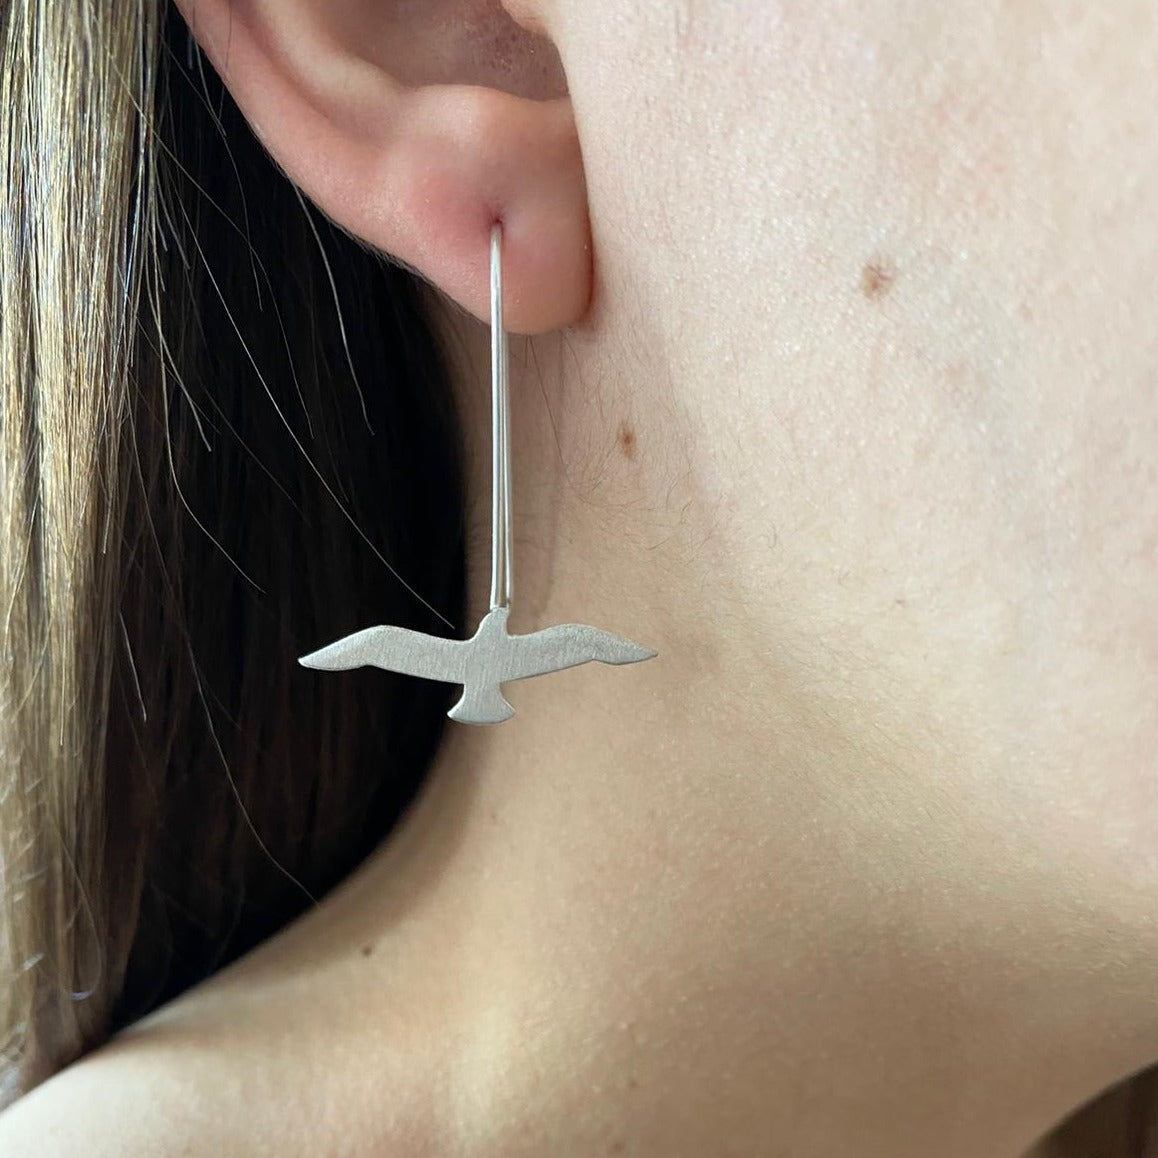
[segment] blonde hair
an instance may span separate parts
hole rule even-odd
[[[274,931],[351,870],[380,840],[412,797],[439,737],[448,688],[388,678],[319,680],[298,668],[293,657],[381,617],[433,631],[439,620],[390,576],[391,567],[448,620],[459,621],[463,538],[457,438],[444,372],[412,280],[330,226],[278,175],[201,59],[175,12],[159,0],[12,0],[0,8],[0,124],[6,151],[0,201],[0,640],[0,1057],[8,1101]]]
[[[6,978],[0,997],[5,1056],[40,1059],[24,1079],[35,1081],[55,1057],[94,1037],[120,978],[101,974],[123,961],[133,925],[131,892],[120,910],[115,867],[103,857],[110,775],[105,759],[120,556],[117,532],[123,518],[122,439],[115,436],[128,419],[132,331],[125,322],[136,313],[142,290],[141,248],[148,223],[131,230],[128,213],[145,214],[151,198],[132,195],[148,181],[144,137],[133,132],[134,108],[151,84],[138,39],[156,13],[139,4],[13,4],[6,6],[0,84],[0,130],[6,148],[0,240],[2,403],[0,410],[0,601],[4,611],[4,661],[0,669],[0,837]]]

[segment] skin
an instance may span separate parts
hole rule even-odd
[[[1158,11],[1145,1],[981,0],[963,7],[888,0],[532,0],[509,6],[272,0],[182,0],[188,19],[272,152],[330,214],[430,277],[473,442],[476,618],[486,605],[487,352],[485,318],[486,232],[497,214],[508,224],[508,312],[512,344],[517,529],[513,631],[584,620],[658,649],[660,660],[631,669],[584,668],[507,688],[518,718],[496,730],[453,728],[422,797],[401,828],[352,880],[292,929],[18,1105],[0,1124],[29,1154],[754,1155],[1015,1158],[1068,1110],[1158,1056],[1158,640],[1153,595],[1158,574],[1158,324],[1158,135],[1152,119]],[[505,33],[455,42],[454,12]],[[488,71],[477,41],[506,45],[512,68]],[[448,75],[477,86],[504,76],[521,95],[446,85]],[[402,17],[417,48],[398,53]]]

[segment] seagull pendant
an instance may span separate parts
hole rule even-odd
[[[543,675],[595,661],[615,665],[630,664],[653,658],[656,653],[596,628],[578,624],[562,624],[524,635],[510,635],[507,630],[508,609],[493,608],[483,619],[474,636],[469,641],[448,639],[394,626],[381,626],[365,629],[299,660],[304,667],[331,671],[373,666],[402,674],[462,685],[463,695],[448,713],[450,718],[462,723],[494,724],[512,717],[514,710],[501,693],[502,683]]]
[[[507,630],[511,590],[511,488],[507,349],[502,320],[501,226],[495,225],[491,234],[492,431],[492,545],[491,608],[470,640],[447,639],[395,626],[380,626],[364,629],[298,660],[304,667],[330,671],[372,666],[407,675],[461,685],[464,693],[448,714],[452,720],[474,724],[493,724],[509,719],[515,712],[500,691],[503,683],[555,672],[595,661],[615,665],[631,664],[654,658],[657,653],[596,628],[578,624],[559,624],[527,635],[510,635]]]

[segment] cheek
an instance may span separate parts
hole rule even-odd
[[[1153,69],[1158,60],[1158,9],[1136,4],[1131,22],[1114,13],[1081,9],[1080,18],[1059,21],[1050,4],[999,5],[945,42],[942,22],[930,22],[927,42],[908,46],[891,71],[878,45],[880,117],[874,163],[866,174],[874,204],[897,206],[908,252],[880,326],[897,321],[892,345],[928,419],[926,438],[947,486],[944,495],[963,527],[978,526],[977,550],[988,550],[994,576],[1009,576],[1007,595],[1058,601],[1057,635],[1109,664],[1133,664],[1148,652],[1147,680],[1157,680],[1151,624],[1158,614],[1158,325],[1158,126],[1153,119]]]

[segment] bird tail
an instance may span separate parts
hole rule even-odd
[[[461,723],[478,724],[491,724],[503,722],[515,714],[513,709],[503,696],[498,685],[474,684],[465,686],[461,697],[448,713],[451,719]]]

